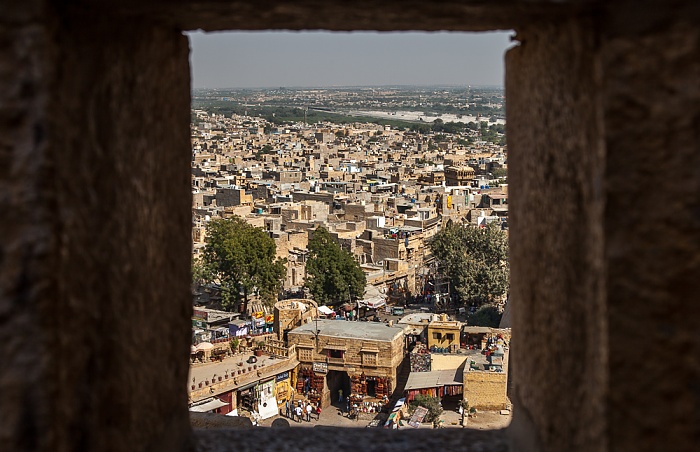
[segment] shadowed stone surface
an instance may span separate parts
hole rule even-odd
[[[189,412],[190,424],[193,429],[248,429],[253,428],[253,424],[249,418],[234,416],[227,416],[209,413]]]
[[[695,12],[688,9],[672,23],[668,18],[669,10],[637,13],[633,21],[624,28],[611,29],[603,47],[602,60],[606,76],[604,85],[607,153],[607,203],[605,213],[606,256],[608,264],[610,387],[608,403],[611,450],[655,451],[660,449],[659,438],[667,438],[674,450],[694,450],[700,444],[700,305],[697,301],[700,293],[700,27],[700,3],[695,2]],[[611,12],[610,23],[628,23],[619,13]],[[644,78],[639,74],[655,74]]]
[[[366,451],[428,451],[433,452],[437,450],[450,451],[467,450],[471,452],[508,452],[507,438],[504,430],[482,431],[466,429],[411,430],[394,431],[377,428],[373,429],[346,429],[317,427],[312,430],[295,428],[280,429],[256,428],[254,438],[248,435],[242,436],[236,432],[223,430],[195,431],[195,444],[198,452],[216,452],[230,450],[253,451],[268,450],[315,451],[321,452],[330,450],[349,451],[359,450]]]
[[[607,368],[602,221],[604,152],[600,134],[599,83],[594,28],[589,19],[577,18],[554,24],[522,27],[517,34],[520,45],[508,51],[506,60],[507,134],[509,158],[511,289],[513,334],[512,368],[514,416],[511,431],[517,443],[533,441],[525,450],[532,448],[549,451],[578,450],[605,450],[605,418],[604,399],[607,386]],[[567,415],[574,406],[577,416]]]
[[[52,390],[44,384],[51,370],[49,362],[54,351],[49,332],[42,328],[42,321],[48,320],[43,310],[58,285],[51,273],[56,267],[54,223],[52,219],[51,192],[47,179],[51,173],[51,163],[48,157],[47,122],[49,114],[46,110],[53,74],[51,55],[53,48],[47,22],[50,22],[40,1],[27,1],[22,8],[4,4],[0,5],[0,343],[0,448],[10,450],[30,450],[47,449],[51,440],[40,433],[53,431],[49,403]]]
[[[189,95],[188,41],[178,31],[132,21],[127,25],[93,17],[88,21],[56,13],[44,18],[41,2],[13,2],[0,7],[0,63],[0,206],[2,212],[0,252],[0,442],[2,450],[179,450],[188,445],[189,431],[185,387],[190,332],[189,257],[190,250]]]
[[[585,0],[562,2],[554,0],[448,0],[437,2],[427,2],[422,0],[382,1],[367,0],[339,1],[309,0],[302,1],[270,0],[245,1],[217,0],[158,0],[146,2],[132,0],[116,2],[109,0],[89,1],[83,8],[94,8],[97,2],[103,10],[112,10],[116,14],[127,16],[148,16],[181,29],[188,30],[202,29],[208,31],[239,29],[243,30],[288,29],[294,30],[321,29],[342,31],[357,30],[377,30],[381,31],[404,30],[420,30],[431,31],[448,30],[481,31],[513,28],[520,24],[545,18],[554,21],[562,14],[590,9],[591,2]]]
[[[52,253],[58,261],[52,272],[57,290],[42,303],[42,318],[49,334],[51,382],[55,387],[52,397],[56,441],[65,447],[110,450],[176,450],[185,444],[189,433],[185,388],[190,337],[190,252],[189,97],[188,40],[177,32],[132,20],[129,25],[79,17],[64,17],[62,32],[57,34],[58,62],[49,109],[50,160],[53,170],[49,188],[56,243]]]

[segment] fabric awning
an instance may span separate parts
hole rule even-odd
[[[188,411],[197,412],[208,412],[228,405],[228,403],[223,402],[216,398],[212,398],[198,403],[190,407]]]
[[[329,315],[334,313],[334,311],[324,305],[322,305],[318,307],[319,312],[325,315]]]
[[[379,299],[381,300],[370,300],[367,302],[367,306],[372,309],[376,309],[386,305],[386,303],[384,299]]]

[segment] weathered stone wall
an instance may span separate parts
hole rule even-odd
[[[320,335],[318,339],[318,347],[312,335],[306,334],[302,334],[291,331],[288,335],[290,344],[297,345],[301,344],[309,347],[313,347],[313,360],[316,362],[326,362],[326,350],[327,345],[331,349],[342,347],[344,351],[344,357],[335,359],[330,357],[331,361],[329,365],[337,364],[341,369],[345,366],[362,366],[362,354],[361,350],[366,349],[377,350],[377,368],[381,368],[382,374],[397,364],[396,356],[399,356],[398,363],[400,363],[403,356],[403,337],[393,341],[365,340],[346,338],[330,338],[326,336]]]
[[[134,20],[127,26],[99,17],[79,17],[52,10],[51,20],[41,15],[50,8],[39,1],[5,4],[0,8],[0,40],[4,42],[0,64],[1,207],[3,211],[0,278],[1,336],[0,443],[9,450],[175,450],[187,447],[189,430],[185,392],[191,304],[189,292],[191,200],[189,174],[189,96],[188,41],[177,31]]]
[[[497,410],[506,409],[508,405],[508,400],[506,395],[507,375],[503,373],[480,371],[468,371],[464,373],[463,392],[463,398],[468,401],[470,407],[474,407],[480,410]]]
[[[700,30],[700,3],[681,2],[643,7],[628,1],[629,8],[608,11],[601,54],[605,82],[603,86],[607,162],[605,176],[606,204],[604,221],[609,323],[609,359],[610,385],[607,397],[610,450],[654,451],[665,447],[658,442],[665,437],[676,450],[693,450],[700,442],[700,334],[700,305],[696,302],[700,289]]]
[[[531,24],[518,30],[519,45],[509,50],[506,57],[507,135],[509,155],[510,241],[513,346],[512,353],[514,390],[512,398],[515,407],[512,430],[516,443],[533,442],[522,450],[604,450],[606,446],[607,338],[604,287],[605,282],[603,220],[604,194],[602,184],[604,172],[604,151],[601,137],[600,84],[595,25],[584,18],[573,18],[555,23]],[[577,407],[576,416],[561,415],[572,407]]]
[[[373,258],[374,262],[380,262],[386,259],[399,259],[401,255],[405,255],[405,241],[401,240],[387,239],[375,236],[372,240],[373,244]]]
[[[391,379],[389,390],[393,391],[396,386],[396,370],[403,360],[405,348],[403,334],[398,335],[392,341],[376,340],[362,340],[350,338],[319,336],[317,345],[312,335],[292,332],[288,334],[290,344],[301,345],[297,350],[302,350],[299,355],[299,361],[306,362],[328,362],[328,369],[333,370],[347,371],[349,375],[364,373],[368,376],[374,376],[387,377]],[[368,365],[363,360],[363,353],[377,351],[376,360],[376,365]],[[344,349],[343,358],[327,358],[326,349]],[[308,356],[310,360],[305,360],[302,356]]]
[[[56,282],[55,290],[45,302],[43,319],[51,347],[50,368],[56,371],[47,382],[55,391],[50,398],[56,446],[97,450],[158,449],[181,449],[188,438],[188,421],[183,384],[186,380],[190,333],[185,326],[191,317],[190,276],[190,230],[191,226],[189,166],[189,81],[187,40],[176,31],[133,21],[127,26],[85,17],[65,18],[64,27],[57,35],[58,62],[50,104],[49,149],[54,195],[46,198],[52,205],[56,242],[49,252],[57,258],[51,273]]]
[[[0,319],[0,444],[9,450],[47,450],[58,443],[40,432],[58,433],[58,428],[54,428],[50,398],[56,391],[56,387],[44,386],[45,380],[59,370],[49,363],[57,349],[50,337],[57,332],[47,332],[41,323],[52,321],[45,313],[58,283],[51,275],[56,266],[55,244],[57,240],[51,218],[53,212],[50,187],[51,163],[49,158],[48,125],[49,113],[46,109],[54,70],[51,57],[56,48],[52,45],[51,24],[43,1],[29,1],[22,5],[0,5],[0,195]]]

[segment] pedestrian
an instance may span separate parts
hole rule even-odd
[[[307,418],[307,422],[310,422],[311,418],[311,413],[313,409],[311,405],[312,404],[307,404],[306,409]]]
[[[288,399],[285,403],[285,417],[289,418],[290,416],[290,403]]]
[[[302,410],[300,405],[295,408],[296,416],[298,419],[297,423],[298,422],[301,422],[302,418]]]
[[[316,411],[317,421],[320,420],[321,408],[319,403],[316,408]]]
[[[343,390],[341,389],[340,388],[338,392],[339,396],[339,402],[342,402],[343,400]]]

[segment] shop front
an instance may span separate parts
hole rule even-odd
[[[305,396],[311,403],[318,404],[323,408],[327,407],[330,403],[330,393],[327,388],[326,381],[326,375],[328,372],[328,367],[326,363],[313,363],[312,365],[306,364],[299,364],[296,388],[296,392]]]
[[[255,392],[255,388],[258,382],[253,382],[237,389],[236,399],[237,403],[236,408],[239,413],[242,411],[246,411],[251,413],[257,411],[257,404]]]
[[[278,411],[284,412],[284,406],[286,402],[291,400],[292,396],[291,371],[287,371],[279,374],[275,377],[275,389],[274,389],[277,406]]]
[[[363,371],[360,375],[356,374],[350,377],[351,387],[351,394],[364,397],[372,397],[380,399],[389,397],[389,388],[390,378],[377,376],[367,376]]]
[[[275,416],[279,413],[278,408],[277,401],[275,397],[275,377],[266,381],[259,383],[255,388],[255,402],[257,406],[257,412],[262,420]]]
[[[407,402],[413,401],[418,394],[432,397],[451,398],[455,401],[459,401],[463,392],[463,385],[462,368],[457,369],[452,369],[423,372],[411,372],[407,381],[404,389]]]
[[[348,405],[351,414],[358,416],[367,413],[373,414],[386,409],[389,402],[391,378],[387,377],[366,375],[364,371],[359,374],[350,375],[350,384],[351,392],[348,399]]]

